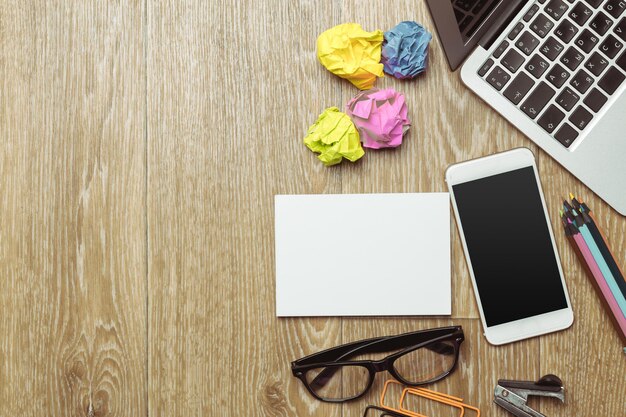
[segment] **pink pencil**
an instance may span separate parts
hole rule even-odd
[[[582,235],[577,233],[570,237],[572,237],[576,243],[588,267],[597,283],[599,288],[608,304],[615,319],[623,334],[626,335],[626,320],[616,300],[606,282],[598,266],[585,241]]]

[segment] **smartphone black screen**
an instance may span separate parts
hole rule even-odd
[[[566,308],[567,304],[551,239],[533,167],[527,167],[459,184],[453,186],[454,195],[486,322],[488,327]]]

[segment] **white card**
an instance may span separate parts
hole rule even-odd
[[[406,193],[400,194],[281,195],[275,195],[276,305],[276,316],[451,315],[450,218],[449,193]]]

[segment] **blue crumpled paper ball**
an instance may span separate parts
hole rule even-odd
[[[408,79],[413,78],[425,71],[428,63],[428,47],[432,36],[427,30],[417,23],[413,21],[403,21],[390,30],[384,33],[384,40],[382,48],[382,57],[381,61],[384,66],[384,72],[397,78],[402,79]]]

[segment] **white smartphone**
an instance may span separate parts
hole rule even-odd
[[[539,179],[534,157],[531,151],[524,147],[506,152],[453,165],[446,170],[446,178],[485,334],[489,343],[499,345],[564,329],[573,324],[573,314]]]

